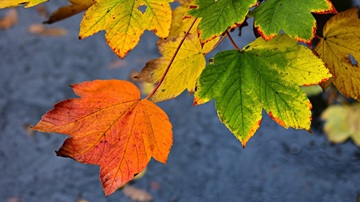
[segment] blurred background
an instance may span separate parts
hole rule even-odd
[[[287,130],[276,124],[265,114],[260,128],[244,150],[239,142],[218,119],[213,102],[193,108],[192,97],[185,93],[173,100],[160,103],[161,107],[167,112],[173,125],[174,143],[166,166],[152,159],[144,176],[129,185],[133,190],[120,190],[108,197],[104,196],[99,179],[99,170],[97,166],[80,164],[70,159],[57,157],[54,152],[61,146],[66,136],[57,134],[46,134],[30,130],[30,126],[35,125],[48,110],[52,109],[54,103],[75,96],[68,84],[97,79],[129,79],[144,66],[146,62],[159,56],[155,43],[157,39],[153,33],[147,32],[143,35],[138,46],[121,61],[106,44],[103,32],[83,40],[78,40],[78,32],[82,14],[51,25],[42,25],[50,13],[61,6],[66,5],[67,1],[52,1],[27,10],[22,8],[0,10],[0,17],[13,16],[10,21],[0,23],[0,99],[0,201],[9,202],[37,202],[41,201],[68,202],[107,202],[130,201],[145,195],[147,200],[177,202],[204,201],[296,201],[357,202],[360,192],[360,149],[350,140],[340,144],[331,143],[322,131],[323,122],[319,121],[319,116],[329,103],[324,94],[313,96],[315,126],[311,135],[306,131]],[[248,26],[243,28],[241,37],[236,36],[239,31],[232,32],[237,43],[241,47],[255,39],[252,30],[252,22],[250,18]],[[339,11],[358,5],[360,1],[346,1],[340,0],[333,2]],[[226,39],[221,46],[208,56],[212,57],[217,51],[233,48]],[[320,21],[324,21],[330,16],[322,16]]]

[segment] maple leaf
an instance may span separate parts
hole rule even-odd
[[[331,18],[325,25],[323,31],[323,38],[318,43],[315,48],[315,50],[327,65],[334,76],[335,77],[331,80],[340,92],[347,97],[352,97],[360,101],[360,74],[358,62],[360,61],[360,34],[359,29],[360,25],[360,21],[358,17],[358,8],[356,7],[340,13]],[[350,55],[357,61],[355,65],[351,60]],[[329,82],[327,86],[332,82]]]
[[[140,73],[136,76],[139,80],[152,83],[156,83],[160,80],[172,59],[173,59],[171,66],[159,88],[150,99],[155,102],[167,100],[177,96],[187,89],[191,94],[195,89],[196,79],[197,79],[204,68],[205,68],[206,62],[204,55],[212,49],[219,39],[218,37],[202,45],[197,34],[196,26],[199,24],[199,20],[194,22],[195,18],[190,16],[184,18],[189,8],[190,2],[185,3],[174,10],[173,15],[173,22],[169,36],[167,39],[160,39],[158,43],[159,52],[162,54],[162,57],[149,61]],[[180,47],[181,42],[191,25],[192,27],[181,46]],[[173,58],[174,54],[179,46],[180,46],[179,50],[174,59]],[[190,24],[194,23],[193,26]]]
[[[49,1],[47,0],[1,0],[0,3],[0,9],[3,8],[18,6],[23,5],[25,4],[25,8],[31,7],[39,4],[45,2]]]
[[[174,0],[96,0],[92,6],[86,12],[80,26],[79,38],[82,39],[92,35],[102,30],[106,31],[105,36],[108,44],[118,56],[123,57],[138,44],[140,37],[146,29],[151,30],[159,37],[167,37],[169,33],[171,22],[171,15],[172,11],[169,3]],[[139,8],[144,5],[147,8],[143,14]]]
[[[321,118],[325,121],[324,130],[328,138],[332,142],[337,143],[341,143],[350,138],[354,141],[357,146],[360,146],[360,103],[355,103],[355,104],[347,106],[338,105],[329,107],[322,113]]]
[[[203,71],[198,80],[194,103],[195,105],[204,103],[215,98],[219,118],[242,143],[244,147],[247,142],[254,134],[259,127],[262,117],[262,109],[265,109],[272,119],[285,128],[292,127],[298,129],[310,129],[311,115],[311,104],[306,95],[300,88],[301,85],[309,85],[321,82],[331,77],[329,71],[321,60],[315,56],[311,50],[303,46],[297,44],[297,42],[286,35],[279,35],[267,42],[260,37],[240,51],[236,50],[231,50],[218,53],[214,58],[213,63],[209,64]]]
[[[254,18],[254,25],[257,29],[264,39],[268,40],[279,34],[281,30],[282,30],[291,37],[295,39],[310,44],[315,35],[316,27],[316,21],[310,12],[319,14],[332,13],[337,13],[337,12],[332,3],[328,0],[291,0],[293,1],[285,0],[267,0],[261,4],[248,14]]]
[[[52,23],[65,19],[83,11],[87,10],[92,4],[93,6],[93,0],[68,0],[71,4],[60,8],[53,13],[51,15],[47,21],[44,23]]]
[[[158,89],[150,99],[155,102],[167,100],[175,97],[182,93],[186,89],[192,93],[195,89],[196,80],[204,68],[205,68],[206,62],[200,42],[197,36],[189,34],[186,38],[175,58],[169,71]],[[163,57],[149,61],[137,77],[140,80],[152,83],[158,82],[161,78],[180,42],[182,38],[176,38],[172,41],[162,42],[159,47],[161,53]]]
[[[71,158],[82,163],[100,165],[100,178],[106,195],[110,194],[130,180],[137,174],[144,170],[150,159],[152,157],[161,162],[165,163],[172,144],[172,127],[166,114],[158,107],[153,103],[147,100],[140,100],[140,92],[134,85],[126,81],[116,80],[97,80],[90,82],[85,82],[71,86],[76,94],[81,98],[68,99],[55,105],[54,109],[46,113],[34,129],[45,132],[53,132],[71,135],[71,138],[66,139],[64,143],[57,153],[57,155]]]
[[[196,0],[195,2],[197,9],[190,10],[188,13],[195,17],[201,18],[201,21],[199,25],[200,36],[201,40],[205,42],[221,34],[229,28],[229,27],[234,28],[240,25],[245,19],[250,7],[254,6],[258,2],[255,0],[243,0],[239,1],[227,0],[218,0],[214,1],[206,0]]]

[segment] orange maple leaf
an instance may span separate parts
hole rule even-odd
[[[85,82],[71,86],[76,94],[81,98],[68,99],[56,104],[53,109],[46,113],[34,129],[44,132],[53,132],[67,134],[72,137],[66,139],[64,143],[56,153],[60,156],[72,158],[77,161],[86,164],[94,164],[100,166],[100,177],[105,195],[109,195],[133,178],[144,169],[152,157],[165,164],[172,144],[172,126],[165,112],[153,103],[147,100],[141,100],[138,88],[129,82],[118,80],[94,80],[96,81]]]

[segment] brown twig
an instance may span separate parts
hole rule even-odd
[[[236,44],[230,34],[228,30],[226,30],[226,33],[231,42],[235,49],[240,50],[240,49]]]

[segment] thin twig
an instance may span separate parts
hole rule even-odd
[[[230,34],[228,30],[226,30],[226,33],[232,44],[235,48],[235,49],[240,50],[240,49],[236,44]]]
[[[163,82],[172,64],[180,49],[183,43],[190,32],[193,26],[198,18],[195,18],[194,20],[185,34],[177,48],[174,54],[169,63],[162,76],[158,83],[151,93],[145,98],[144,99],[146,100],[153,96]]]

